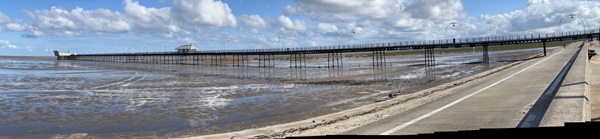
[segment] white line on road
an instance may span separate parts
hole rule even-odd
[[[421,120],[439,112],[462,101],[472,96],[482,92],[487,89],[500,83],[534,66],[535,66],[540,63],[557,54],[559,53],[555,53],[554,55],[547,57],[544,59],[528,67],[517,72],[503,79],[483,88],[475,92],[461,98],[455,101],[437,109],[419,117],[389,130],[380,134],[381,135],[389,135],[392,133],[404,128]]]

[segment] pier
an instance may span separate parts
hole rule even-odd
[[[546,43],[557,41],[583,39],[590,39],[600,37],[600,31],[573,31],[567,32],[544,34],[535,34],[508,36],[485,37],[447,40],[433,40],[360,44],[293,48],[252,49],[238,50],[233,50],[183,51],[171,52],[143,52],[121,53],[89,54],[71,54],[66,57],[64,53],[54,52],[58,60],[81,60],[92,61],[150,63],[155,64],[181,64],[204,65],[214,65],[250,66],[250,62],[259,67],[275,67],[274,59],[287,59],[289,62],[288,68],[301,68],[306,67],[306,55],[316,55],[321,54],[327,58],[327,68],[338,68],[344,66],[344,54],[348,53],[363,52],[371,53],[372,63],[369,64],[373,67],[381,67],[386,65],[386,52],[394,51],[413,50],[418,51],[423,50],[424,60],[424,65],[431,66],[435,65],[435,56],[434,54],[436,49],[467,47],[483,47],[481,63],[489,63],[488,46],[516,44],[543,43],[544,57],[546,54]]]

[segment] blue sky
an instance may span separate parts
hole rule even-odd
[[[494,15],[498,14],[509,13],[517,10],[521,10],[525,8],[528,2],[527,0],[462,0],[463,8],[464,6],[464,11],[470,15],[470,16],[477,17],[483,14],[486,15]]]
[[[293,47],[305,47],[350,44],[375,43],[436,39],[450,22],[457,21],[466,28],[449,27],[446,34],[441,39],[526,34],[551,33],[557,30],[558,22],[569,14],[575,13],[589,21],[589,24],[566,18],[560,30],[580,30],[599,27],[600,15],[600,1],[564,0],[518,0],[500,1],[478,0],[316,0],[141,0],[22,0],[20,1],[0,1],[0,55],[21,55],[50,56],[52,50],[67,50],[77,53],[111,53],[120,52],[171,51],[180,44],[193,43],[202,50],[242,49]]]

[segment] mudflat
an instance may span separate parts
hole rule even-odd
[[[345,57],[345,68],[325,68],[318,66],[327,61],[317,58],[307,60],[308,68],[289,68],[285,66],[266,67],[248,66],[241,67],[227,66],[155,64],[56,60],[52,57],[0,57],[0,126],[0,136],[5,137],[63,137],[76,136],[109,138],[130,137],[185,137],[229,132],[293,122],[379,102],[385,100],[393,93],[401,96],[459,79],[513,62],[525,59],[529,56],[539,53],[541,49],[526,49],[509,51],[491,52],[491,64],[473,63],[479,60],[481,53],[450,53],[437,55],[437,66],[422,66],[418,61],[422,59],[422,55],[387,56],[389,63],[384,67],[371,67],[369,57]],[[276,65],[286,64],[287,60],[279,60]]]

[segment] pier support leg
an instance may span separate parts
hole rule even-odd
[[[376,64],[376,60],[375,60],[377,56],[376,53],[376,51],[373,51],[372,56],[372,68],[375,68]]]
[[[386,67],[386,61],[387,63],[386,58],[385,51],[386,53],[385,49],[383,49],[382,54],[383,62],[383,66]]]
[[[426,66],[435,66],[435,61],[434,50],[434,46],[424,46],[425,63]]]
[[[543,45],[544,56],[546,56],[547,51],[546,48],[546,40],[544,40],[542,41]]]
[[[306,59],[305,54],[301,54],[303,55],[303,60],[304,58],[303,63],[303,68],[306,68]]]
[[[482,62],[486,64],[489,64],[489,57],[488,48],[489,44],[488,43],[484,43],[486,44],[483,44],[483,60]]]
[[[339,52],[340,66],[341,67],[343,68],[343,64],[344,66],[343,61],[343,53],[341,52]]]
[[[330,55],[330,53],[327,53],[327,68],[331,67],[330,66],[331,53]]]

